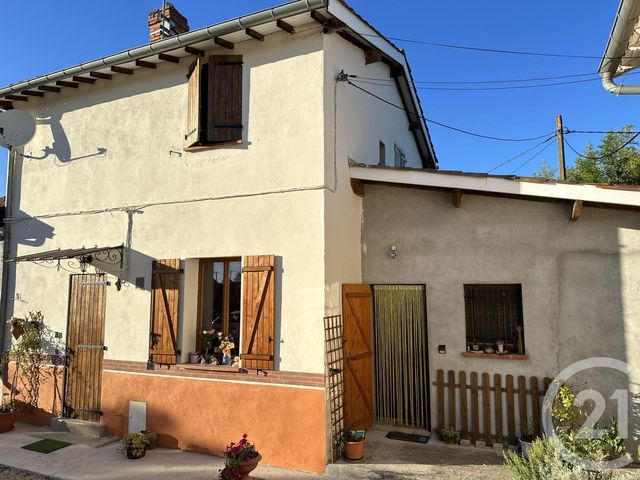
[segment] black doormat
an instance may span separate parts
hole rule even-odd
[[[386,438],[403,441],[417,443],[426,444],[429,440],[429,436],[413,434],[406,433],[394,431],[386,433]]]
[[[68,446],[72,444],[68,443],[51,439],[45,439],[26,445],[21,448],[31,450],[36,452],[48,454],[55,451]]]

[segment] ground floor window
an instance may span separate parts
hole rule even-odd
[[[242,271],[240,258],[227,258],[225,259],[211,259],[201,260],[200,277],[200,318],[198,330],[199,345],[201,353],[208,353],[221,358],[220,346],[221,340],[227,338],[235,345],[231,350],[232,357],[239,355],[240,327],[241,285]],[[215,335],[202,334],[206,331],[215,331]]]
[[[468,351],[483,351],[487,352],[525,354],[522,300],[522,284],[464,284],[466,327],[466,343]]]

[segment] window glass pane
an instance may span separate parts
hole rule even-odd
[[[211,306],[212,316],[210,325],[218,332],[222,331],[223,327],[223,315],[224,293],[224,262],[214,262],[212,270],[212,285]]]
[[[229,264],[229,327],[228,337],[234,342],[235,347],[232,351],[232,355],[235,356],[239,354],[240,328],[241,282],[241,261],[231,261]]]

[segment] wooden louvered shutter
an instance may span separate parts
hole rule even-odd
[[[207,130],[207,140],[211,142],[224,142],[241,141],[243,132],[242,117],[242,56],[233,55],[221,56],[210,56],[208,70],[208,107]]]
[[[243,258],[242,280],[243,296],[243,308],[241,350],[242,366],[248,368],[260,368],[270,370],[274,369],[275,304],[275,256],[271,255],[264,256],[248,256]]]
[[[198,57],[189,68],[188,81],[188,106],[187,127],[185,137],[187,146],[192,146],[200,140],[200,93],[201,83],[202,61],[201,57]]]
[[[178,322],[180,303],[180,290],[181,272],[179,259],[169,259],[153,261],[151,299],[150,359],[157,363],[164,364],[176,364],[178,352],[177,348]]]

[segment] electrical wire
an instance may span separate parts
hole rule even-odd
[[[550,136],[541,142],[531,147],[511,158],[499,164],[491,169],[487,171],[488,174],[498,169],[519,158],[534,150],[544,144],[555,138],[555,134]]]
[[[526,138],[509,138],[486,135],[473,132],[449,125],[445,124],[412,112],[411,114],[426,121],[444,128],[475,137],[498,141],[511,142],[522,142],[538,140],[547,137],[552,133],[555,135],[555,131],[539,136]],[[347,78],[346,83],[367,94],[389,105],[406,112],[405,108],[387,100],[355,84]]]
[[[510,173],[513,175],[529,163],[535,158],[539,156],[541,154],[553,144],[554,143],[547,143],[542,149],[535,153],[530,157],[514,170]]]
[[[357,32],[352,33],[366,37],[373,37],[400,42],[425,45],[435,47],[464,50],[488,53],[528,56],[563,58],[583,59],[598,60],[602,59],[609,60],[618,60],[624,57],[610,57],[590,55],[571,54],[548,52],[502,49],[478,47],[467,45],[452,44],[411,39],[389,36],[384,36],[380,34],[376,34]]]
[[[604,155],[593,157],[587,157],[577,151],[565,138],[564,143],[575,153],[581,158],[589,160],[601,160],[607,158],[609,158],[622,150],[634,142],[637,137],[640,136],[640,132],[637,132],[626,142],[621,146],[613,151]]]
[[[417,86],[416,89],[419,90],[444,91],[481,91],[504,90],[510,90],[531,89],[535,88],[557,86],[592,82],[601,80],[598,78],[593,78],[589,79],[575,80],[571,81],[546,83],[534,85],[518,85],[504,86],[482,87],[431,87]],[[369,81],[359,80],[356,77],[355,82],[390,87],[396,87],[393,84],[377,83]]]
[[[413,81],[417,84],[487,84],[516,83],[553,80],[592,76],[599,76],[599,74],[595,72],[591,72],[589,73],[573,74],[565,75],[542,77],[536,77],[516,79],[487,80],[469,81],[455,81],[451,80],[433,81]],[[393,82],[392,79],[391,79],[357,76],[357,78],[365,80],[382,81],[388,81]],[[632,72],[627,75],[640,73],[640,72]]]

